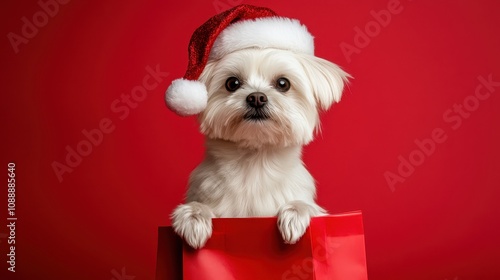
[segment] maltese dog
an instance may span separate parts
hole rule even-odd
[[[191,173],[185,204],[179,205],[172,214],[174,230],[193,248],[202,248],[212,234],[212,218],[225,217],[248,217],[277,216],[277,225],[285,244],[295,244],[307,230],[311,217],[327,214],[315,201],[315,182],[301,160],[302,147],[312,141],[319,126],[319,111],[329,109],[332,104],[340,100],[343,87],[349,76],[335,64],[313,55],[312,37],[298,21],[269,15],[258,19],[241,19],[225,28],[216,38],[196,82],[202,84],[206,90],[206,104],[197,113],[201,131],[206,137],[206,147],[205,160]],[[187,104],[176,105],[176,88],[167,90],[167,105],[182,116],[194,113],[182,113]],[[303,43],[302,39],[291,38],[287,31],[304,34],[310,42]],[[262,35],[258,32],[266,33],[262,41],[252,39]],[[230,39],[239,40],[240,45],[236,47]],[[263,28],[252,26],[260,24]]]

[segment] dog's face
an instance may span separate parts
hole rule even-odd
[[[308,143],[313,139],[314,131],[319,125],[319,109],[327,110],[333,102],[339,101],[343,87],[348,75],[334,64],[322,59],[309,55],[298,54],[287,51],[272,49],[246,49],[229,54],[216,61],[209,61],[199,79],[206,85],[208,93],[208,103],[206,108],[199,116],[202,131],[208,138],[229,140],[246,147],[261,147],[267,145],[286,147],[292,145],[303,145]]]

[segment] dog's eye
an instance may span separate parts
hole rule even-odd
[[[281,77],[283,78],[278,78],[276,81],[276,85],[275,85],[277,90],[281,92],[285,92],[289,90],[291,85],[288,79]]]
[[[227,91],[232,92],[236,91],[241,85],[241,84],[238,78],[234,77],[231,77],[227,79],[225,85]]]

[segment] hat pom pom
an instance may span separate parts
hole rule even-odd
[[[167,90],[165,97],[167,107],[176,113],[181,116],[186,116],[199,114],[206,108],[208,97],[207,89],[203,83],[195,80],[177,79],[172,82],[172,83]]]

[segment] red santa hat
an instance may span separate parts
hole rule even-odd
[[[189,54],[188,68],[183,78],[174,80],[166,92],[166,105],[173,111],[182,116],[186,116],[199,114],[205,109],[208,98],[206,86],[198,80],[208,61],[213,59],[217,60],[230,53],[247,48],[275,48],[314,55],[314,47],[313,36],[308,32],[306,27],[297,20],[277,16],[275,12],[267,8],[248,5],[240,5],[221,13],[211,18],[196,30],[191,37],[188,50]]]

